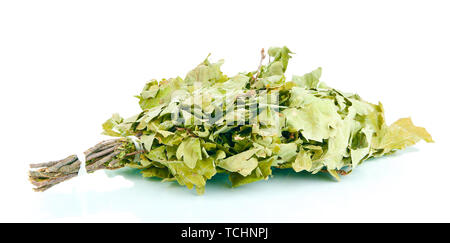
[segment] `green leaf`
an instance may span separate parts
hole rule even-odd
[[[224,61],[220,60],[216,63],[210,63],[208,59],[209,55],[207,58],[194,69],[192,70],[186,75],[185,80],[188,86],[189,85],[193,85],[197,82],[201,84],[201,85],[205,85],[209,86],[210,83],[218,82],[222,82],[226,80],[226,76],[224,76],[220,69],[220,68]]]
[[[412,122],[410,118],[403,118],[398,120],[389,127],[384,127],[380,132],[381,136],[377,136],[375,139],[374,148],[379,149],[383,149],[385,153],[395,150],[402,149],[408,146],[414,145],[416,143],[421,140],[428,142],[433,142],[431,135],[427,132],[425,128],[415,126]]]
[[[313,170],[312,169],[312,162],[310,153],[302,149],[301,149],[297,155],[295,160],[292,164],[292,168],[293,168],[295,172],[299,172],[304,170],[309,171]]]
[[[172,176],[167,168],[150,167],[142,171],[141,172],[143,177],[155,177],[159,178],[164,179],[172,178]]]
[[[300,131],[301,133],[306,139],[321,142],[325,139],[328,139],[332,134],[338,123],[341,119],[337,112],[337,108],[331,100],[321,99],[317,98],[315,101],[305,105],[304,108],[299,109],[295,108],[291,108],[285,109],[282,113],[286,116],[287,126],[291,132],[296,132]]]
[[[143,95],[138,96],[140,106],[143,110],[150,109],[156,106],[163,105],[167,105],[172,98],[172,94],[177,90],[182,88],[185,82],[181,78],[177,77],[178,78],[174,78],[167,80],[163,80],[159,82],[159,88],[157,93],[154,97],[150,96],[141,96]],[[155,81],[152,81],[144,87],[144,90],[140,93],[148,91],[154,92],[153,89]]]
[[[199,138],[197,138],[189,137],[182,142],[177,150],[177,158],[180,159],[183,157],[183,160],[187,167],[193,169],[196,165],[197,161],[202,159],[202,155],[200,142]]]
[[[230,173],[229,178],[231,182],[233,187],[237,187],[240,186],[261,180],[266,179],[272,174],[271,166],[275,159],[275,157],[271,157],[271,158],[261,161],[259,161],[258,166],[250,175],[244,176],[242,174],[238,173]]]
[[[106,135],[117,137],[121,136],[121,132],[116,129],[115,129],[118,125],[122,123],[123,119],[123,118],[118,115],[120,114],[114,113],[110,119],[109,119],[102,125],[103,129],[103,134]]]
[[[298,85],[300,87],[306,88],[309,89],[317,89],[320,81],[319,80],[322,74],[322,68],[320,67],[315,70],[302,76],[298,76],[294,75],[292,79],[292,81]]]
[[[284,161],[289,162],[293,160],[296,157],[297,153],[297,145],[294,143],[288,143],[286,144],[279,144],[275,145],[274,152]]]
[[[155,137],[155,134],[153,133],[149,135],[142,135],[140,138],[141,142],[144,144],[144,148],[148,151],[150,151],[152,149],[152,145]]]
[[[237,172],[244,176],[245,176],[249,175],[258,165],[258,161],[254,158],[250,158],[260,149],[253,149],[246,151],[219,161],[218,166],[231,172]]]

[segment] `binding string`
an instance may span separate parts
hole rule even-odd
[[[86,156],[84,152],[80,152],[76,154],[76,155],[78,159],[81,163],[77,174],[79,175],[77,176],[83,176],[89,174],[87,173],[86,164]]]
[[[143,149],[142,144],[140,142],[139,138],[138,138],[135,136],[127,136],[127,138],[129,138],[133,143],[135,147],[136,151],[144,150]],[[139,161],[140,155],[138,154],[136,154],[134,160],[134,161],[138,163]]]

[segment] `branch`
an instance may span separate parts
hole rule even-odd
[[[259,77],[261,70],[263,61],[265,58],[266,57],[264,48],[262,48],[261,53],[261,57],[259,65],[257,71],[256,75],[252,77],[252,82],[257,81],[255,80]]]
[[[44,191],[55,185],[72,178],[76,177],[81,166],[81,162],[76,155],[71,155],[64,159],[45,163],[31,164],[30,168],[38,170],[29,170],[29,181],[35,186],[34,191]],[[123,145],[128,141],[121,139],[114,139],[103,141],[85,151],[86,161],[87,165],[86,168],[87,172],[91,173],[97,170],[104,169],[117,169],[124,166],[119,164],[120,160],[121,159],[115,158],[123,149]],[[108,162],[108,166],[104,165]]]

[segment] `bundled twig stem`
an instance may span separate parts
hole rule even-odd
[[[256,73],[255,76],[253,76],[251,81],[253,82],[257,81],[256,80],[259,76],[260,75],[263,62],[263,61],[265,58],[266,57],[264,48],[262,48],[261,53],[261,57],[259,65]]]
[[[29,168],[38,170],[29,170],[29,179],[35,187],[34,191],[44,191],[57,184],[77,176],[81,165],[81,162],[76,155],[71,155],[62,160],[43,163],[31,164]],[[121,152],[121,147],[126,141],[122,139],[112,139],[103,141],[85,151],[84,154],[86,157],[86,168],[87,172],[93,172],[100,169],[114,169],[121,168],[120,161],[121,160],[115,157]]]

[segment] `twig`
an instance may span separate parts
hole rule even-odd
[[[71,161],[75,160],[75,155],[73,155],[66,157],[67,158],[61,160],[44,163],[30,164],[30,168],[34,168],[51,167],[58,167],[58,168],[64,165],[69,162],[73,162]]]
[[[121,140],[115,139],[109,139],[111,140],[106,140],[101,142],[94,146],[95,147],[90,148],[84,152],[85,156],[87,156],[92,153],[99,151],[101,148],[106,146],[112,144],[119,142]]]
[[[114,158],[114,157],[120,153],[120,151],[114,151],[114,152],[106,156],[90,165],[86,166],[87,171],[94,170],[98,167],[108,162]]]
[[[187,128],[177,127],[176,130],[181,131],[186,131],[189,136],[194,137],[198,137],[197,135],[193,133],[190,129]]]
[[[266,57],[264,48],[262,48],[261,53],[261,57],[259,65],[257,71],[256,75],[252,77],[252,82],[256,81],[256,80],[259,76],[260,74],[263,61],[265,58]]]
[[[143,153],[146,151],[144,150],[139,150],[137,151],[136,151],[126,154],[126,156],[130,156],[138,154]]]
[[[90,155],[86,157],[86,161],[89,161],[94,159],[97,158],[101,157],[110,153],[116,150],[120,145],[116,145],[111,147],[105,148],[105,149],[98,152],[91,153]]]
[[[55,165],[61,161],[50,161],[52,162],[40,163],[32,164],[28,165],[31,167],[29,168],[35,168],[50,167],[54,165]]]
[[[74,177],[78,175],[76,174],[70,174],[60,177],[51,179],[42,181],[40,182],[36,181],[32,181],[32,184],[38,187],[38,188],[47,186],[57,184],[61,182]]]
[[[62,160],[35,164],[30,165],[31,168],[38,169],[29,171],[29,179],[32,184],[36,186],[35,191],[44,191],[57,184],[77,176],[81,165],[81,162],[76,155],[72,155]],[[121,159],[115,157],[121,152],[120,148],[122,144],[126,142],[124,139],[114,139],[103,141],[90,148],[84,153],[87,157],[89,164],[86,168],[89,173],[102,169],[118,169],[124,166],[117,163],[121,161]],[[104,164],[109,162],[111,162],[107,168]]]
[[[70,156],[69,156],[65,159],[61,160],[60,162],[55,165],[54,165],[47,170],[50,172],[55,172],[59,170],[62,167],[66,165],[70,164],[74,162],[78,159],[76,155],[72,155]]]

